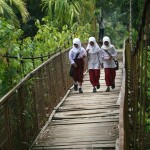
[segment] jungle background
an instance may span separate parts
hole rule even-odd
[[[89,36],[94,36],[98,39],[98,22],[101,16],[105,19],[106,23],[105,35],[109,36],[113,45],[118,49],[123,48],[124,40],[129,37],[129,1],[127,0],[58,0],[0,0],[0,60],[0,97],[4,96],[8,91],[21,81],[22,78],[39,65],[49,58],[52,54],[57,52],[60,48],[64,49],[72,46],[72,39],[75,37],[79,37],[82,42],[87,42]],[[143,0],[132,0],[132,23],[133,39],[135,42],[137,37],[137,33],[140,23],[140,18],[142,14],[143,4]]]

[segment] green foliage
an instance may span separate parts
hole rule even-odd
[[[136,43],[138,36],[138,31],[133,28],[131,31],[132,40],[133,48],[136,44]],[[128,38],[130,37],[130,32],[126,31],[126,33],[125,37]]]
[[[17,15],[18,17],[19,15],[21,16],[20,19],[22,19],[23,22],[26,22],[27,18],[29,15],[29,14],[26,8],[26,3],[25,5],[24,0],[0,0],[0,9],[1,7],[0,12],[1,16],[2,16],[7,19],[8,22],[16,26],[17,27],[19,27],[19,23]]]
[[[111,40],[112,38],[112,42],[117,48],[121,48],[123,46],[123,42],[127,35],[127,33],[129,38],[129,21],[130,11],[129,13],[130,7],[130,1],[128,0],[96,0],[96,8],[99,9],[99,17],[97,14],[98,20],[102,15],[106,22],[107,22],[106,27],[106,35],[110,36]],[[134,43],[136,40],[136,32],[139,28],[139,25],[140,23],[143,10],[143,2],[142,0],[136,1],[138,0],[132,0],[132,16],[133,40],[133,44],[136,44]]]
[[[147,89],[146,90],[146,94],[145,98],[146,100],[143,99],[144,102],[145,100],[144,106],[141,105],[143,104],[138,104],[138,123],[141,124],[141,123],[144,119],[144,133],[145,141],[145,145],[148,145],[149,143],[148,136],[149,138],[150,132],[150,87],[149,89],[150,85],[150,61],[149,62],[150,58],[150,48],[148,45],[148,56],[147,61],[148,59],[147,65],[147,69],[146,76],[147,74],[146,85]],[[141,86],[144,87],[144,86],[145,85]]]
[[[49,55],[53,54],[53,53],[57,52],[58,49],[62,51],[63,50],[71,46],[72,46],[72,40],[75,36],[80,38],[82,42],[87,42],[89,35],[88,31],[89,32],[91,27],[88,23],[83,26],[79,26],[78,23],[73,24],[71,28],[70,28],[66,25],[63,26],[61,31],[56,27],[54,27],[52,23],[47,20],[48,19],[43,18],[42,23],[42,25],[39,20],[36,21],[36,25],[38,29],[38,31],[34,38],[29,37],[22,40],[21,39],[22,34],[23,34],[22,30],[16,30],[13,26],[9,24],[4,20],[0,20],[0,45],[1,49],[0,54],[1,54],[0,59],[1,66],[0,71],[0,97],[2,96],[18,83],[24,76],[34,69],[33,67],[37,67],[38,66],[44,61],[48,59]],[[13,56],[13,58],[9,58],[3,57],[1,56],[6,55]],[[43,61],[41,57],[41,56],[44,56]],[[31,58],[29,59],[26,58]]]
[[[136,45],[137,37],[138,39],[138,34],[137,30],[133,29],[132,29],[131,33],[132,31],[132,38],[134,47]]]
[[[20,30],[15,30],[15,27],[9,24],[6,23],[4,19],[1,19],[0,22],[0,45],[1,49],[0,51],[1,55],[8,53],[12,53],[12,55],[14,55],[18,56],[19,52],[19,48],[18,39],[20,35],[21,37],[22,31]],[[16,62],[13,60],[9,60],[11,64],[12,65],[8,65],[8,60],[6,58],[0,57],[1,66],[0,71],[0,76],[1,82],[0,89],[0,96],[4,91],[6,92],[9,88],[13,86],[13,82],[16,83],[16,81],[18,78],[18,74],[19,70],[18,66],[18,62]],[[12,78],[15,77],[15,78],[12,82]]]
[[[86,1],[86,0],[51,0],[42,0],[42,5],[43,9],[46,13],[49,20],[49,21],[54,22],[54,23],[59,22],[58,26],[61,27],[64,25],[68,25],[71,26],[76,22],[78,22],[83,25],[84,24],[88,23],[92,21],[94,16],[94,9],[93,11],[94,5],[95,3],[91,0]]]
[[[107,23],[107,27],[105,33],[105,34],[110,37],[111,41],[112,44],[118,49],[124,48],[123,47],[123,46],[125,38],[125,33],[126,31],[123,25],[119,23],[116,25],[115,29],[112,28],[112,24],[110,22],[108,25]]]
[[[150,69],[147,69],[147,82],[148,80],[147,85],[147,100],[148,100],[146,105],[147,107],[146,111],[146,115],[144,116],[146,116],[145,121],[146,122],[145,129],[146,133],[150,133],[150,87],[149,89],[150,85]],[[147,68],[150,68],[150,46],[148,46],[148,59],[146,60],[148,60],[147,64]]]
[[[123,44],[126,37],[127,26],[123,26],[125,25],[122,22],[123,17],[124,19],[124,14],[122,13],[121,12],[119,5],[117,4],[115,0],[98,0],[100,1],[96,1],[96,5],[98,9],[97,12],[97,21],[99,21],[101,16],[103,16],[103,17],[106,22],[105,35],[110,37],[112,44],[118,49],[123,48]],[[129,19],[128,21],[126,20],[128,23]],[[99,15],[98,13],[99,11]],[[127,19],[129,18],[125,18]]]
[[[69,25],[73,24],[73,23],[74,18],[77,22],[80,12],[80,1],[78,0],[73,1],[69,3],[69,1],[67,0],[64,1],[60,0],[55,1],[53,0],[44,0],[42,1],[43,7],[43,8],[47,10],[47,14],[50,21],[58,21],[60,26],[63,26],[65,24],[71,24]]]

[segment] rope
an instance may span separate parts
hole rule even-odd
[[[30,57],[21,56],[20,58],[21,60],[25,59],[23,60],[28,59],[29,60],[30,59],[32,60],[35,59],[33,60],[40,59],[42,60],[44,58],[50,58],[51,55],[53,55],[53,53],[52,54],[48,53],[47,55],[42,55],[41,53],[41,56],[35,56],[33,57],[34,56]],[[6,58],[15,59],[19,60],[18,56],[12,56],[7,53],[8,54],[0,54],[0,56]],[[63,46],[62,47],[58,47],[54,52],[55,53],[59,52],[59,50],[60,52],[62,48],[66,46],[67,43],[69,46],[69,41],[73,39],[72,38],[71,36],[68,40],[68,42],[65,42]]]

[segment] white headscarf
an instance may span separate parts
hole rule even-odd
[[[113,46],[110,41],[110,38],[107,36],[106,35],[103,39],[103,44],[101,48],[105,50],[108,50],[112,48]],[[105,43],[106,41],[110,44],[108,46],[104,45],[104,41]]]
[[[99,52],[99,48],[100,49],[97,43],[95,38],[94,37],[90,37],[88,41],[88,44],[86,50],[90,49],[89,50],[88,54],[89,53],[95,53]],[[93,42],[94,44],[92,47],[90,44],[90,42]]]
[[[81,50],[81,42],[79,38],[74,38],[73,41],[73,46],[72,51],[75,53],[79,53]],[[78,44],[78,48],[75,47],[74,44]]]

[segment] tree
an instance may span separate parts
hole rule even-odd
[[[141,17],[143,10],[143,5],[144,1],[142,0],[132,0],[132,23],[133,29],[134,27],[137,31],[138,30],[141,19]],[[121,0],[123,1],[117,0],[113,0],[115,6],[118,6],[120,10],[120,12],[122,15],[121,19],[123,24],[127,26],[129,26],[129,21],[130,5],[130,1],[128,0]]]
[[[23,38],[27,37],[31,36],[29,37],[34,37],[36,34],[38,29],[35,25],[36,20],[37,20],[41,21],[44,16],[45,18],[45,15],[43,11],[42,12],[41,0],[26,0],[26,5],[27,9],[30,14],[26,23],[21,23],[21,27],[24,32],[23,37]]]
[[[87,23],[88,22],[92,20],[94,15],[93,7],[94,3],[95,5],[94,0],[87,0],[89,1],[83,0],[48,0],[44,0],[42,1],[43,9],[45,10],[50,21],[54,21],[59,23],[58,24],[60,27],[66,24],[68,25],[72,25],[73,23],[78,22],[81,24]]]
[[[50,21],[58,21],[60,25],[61,26],[65,24],[71,24],[75,21],[78,21],[79,19],[80,9],[80,7],[81,9],[79,0],[75,0],[71,2],[72,1],[65,0],[61,1],[63,0],[56,0],[58,1],[52,0],[43,0],[43,9],[45,9],[47,13],[48,17]]]
[[[8,22],[10,22],[16,26],[19,27],[19,21],[17,17],[17,14],[21,16],[23,22],[26,22],[27,18],[29,15],[29,14],[26,8],[26,4],[22,1],[24,0],[0,0],[0,12],[1,16],[2,16],[7,19]]]

